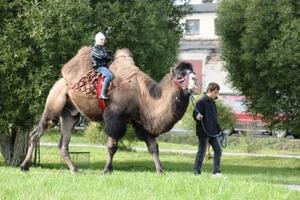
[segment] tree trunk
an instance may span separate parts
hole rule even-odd
[[[12,130],[11,134],[6,136],[1,136],[0,141],[0,151],[2,154],[4,158],[5,162],[8,166],[19,166],[22,162],[24,159],[26,155],[28,144],[28,134],[23,132],[18,129],[14,129],[16,130]]]

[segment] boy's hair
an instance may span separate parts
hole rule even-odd
[[[220,90],[220,86],[216,83],[214,82],[212,82],[208,84],[207,89],[206,91],[208,92],[211,91],[209,92],[217,90],[218,92]]]

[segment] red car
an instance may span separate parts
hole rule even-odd
[[[236,119],[236,125],[234,128],[233,133],[244,132],[254,132],[267,133],[268,131],[266,128],[266,123],[262,121],[262,116],[256,115],[250,114],[252,113],[247,112],[247,108],[244,104],[244,102],[245,98],[243,96],[235,95],[221,95],[220,98],[223,103],[228,106],[231,107],[235,115]]]
[[[295,138],[300,138],[300,133],[292,132],[288,131],[288,129],[284,130],[277,129],[271,130],[267,129],[268,122],[264,121],[262,115],[254,115],[248,112],[247,113],[247,108],[245,104],[244,105],[245,98],[244,96],[236,95],[220,95],[220,98],[223,103],[228,106],[231,107],[235,115],[236,119],[236,125],[232,131],[231,130],[231,134],[234,133],[241,133],[245,132],[260,133],[271,135],[273,135],[277,137],[285,137],[289,135],[291,135]],[[285,116],[278,116],[277,119],[284,120],[285,120]]]

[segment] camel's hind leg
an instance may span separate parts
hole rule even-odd
[[[57,124],[59,120],[58,116],[53,116],[50,118],[46,118],[44,114],[39,123],[29,135],[29,145],[27,153],[25,158],[23,162],[20,167],[22,171],[28,171],[32,164],[32,156],[33,152],[36,147],[37,143],[38,143],[39,139],[48,128],[52,127]]]
[[[29,134],[29,145],[28,149],[27,154],[24,161],[23,162],[20,167],[22,171],[28,171],[32,164],[32,155],[35,148],[39,139],[45,131],[47,128],[44,118],[42,116],[42,118],[39,123],[37,127],[35,127],[33,131]]]
[[[56,125],[59,120],[59,117],[62,111],[65,106],[67,99],[67,93],[65,83],[63,79],[60,80],[56,82],[56,83],[50,91],[47,99],[43,115],[39,123],[29,135],[29,145],[26,157],[20,167],[22,171],[26,171],[29,170],[29,169],[32,164],[32,156],[34,149],[36,146],[39,139],[42,135],[47,129]]]
[[[76,112],[74,108],[71,110],[66,107],[62,113],[61,116],[61,137],[62,137],[59,145],[62,158],[64,159],[68,166],[71,172],[71,173],[75,173],[77,170],[74,164],[70,158],[69,149],[69,141],[70,143],[72,129],[73,129],[75,125],[78,121],[80,117],[80,113]]]

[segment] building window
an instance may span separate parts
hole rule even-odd
[[[192,20],[186,20],[185,27],[185,33],[188,34],[199,34],[199,28],[200,20],[196,20],[194,19]]]
[[[217,18],[215,18],[214,21],[214,34],[217,35]]]
[[[218,0],[202,0],[202,3],[218,3]]]

